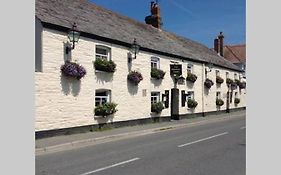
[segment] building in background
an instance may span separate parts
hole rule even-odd
[[[220,32],[220,34],[214,40],[214,49],[218,54],[220,56],[236,65],[242,70],[244,71],[243,76],[244,79],[246,79],[246,44],[228,45],[224,45],[224,36],[222,32]]]
[[[88,129],[108,123],[123,125],[150,122],[156,120],[165,120],[187,118],[193,116],[200,116],[216,112],[222,112],[241,109],[245,108],[246,101],[244,88],[232,82],[239,81],[243,71],[238,67],[227,60],[223,59],[207,47],[197,42],[168,32],[161,29],[160,7],[156,2],[151,3],[151,15],[145,18],[146,23],[139,22],[100,7],[87,1],[75,0],[58,0],[52,1],[36,0],[36,38],[35,77],[35,129],[37,138],[56,134]]]

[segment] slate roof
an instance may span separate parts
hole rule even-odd
[[[199,43],[163,30],[160,30],[144,23],[139,22],[93,4],[84,0],[35,0],[35,7],[36,17],[40,19],[43,24],[45,23],[52,24],[64,27],[71,28],[72,24],[76,22],[79,30],[83,33],[93,34],[99,36],[131,44],[135,37],[137,41],[141,46],[141,50],[146,48],[153,50],[175,55],[187,60],[190,59],[195,61],[204,62],[235,70],[241,71],[242,70],[230,62],[217,55],[218,54],[207,47]],[[148,14],[144,14],[144,16]]]
[[[225,45],[224,48],[224,55],[225,59],[226,59],[233,63],[244,63],[245,65],[246,61],[246,45],[244,44],[241,44],[237,45]]]

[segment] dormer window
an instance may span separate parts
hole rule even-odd
[[[107,61],[111,60],[111,49],[108,47],[103,46],[99,45],[97,45],[96,48],[96,59],[98,59],[109,60]]]

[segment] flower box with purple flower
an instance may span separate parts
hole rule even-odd
[[[138,85],[140,81],[144,80],[143,79],[142,75],[140,75],[142,74],[136,71],[132,71],[128,74],[127,78],[130,82],[136,85]]]
[[[70,77],[77,78],[78,80],[85,76],[86,75],[86,71],[84,67],[76,63],[72,62],[68,62],[70,61],[67,62],[63,65],[62,65],[60,69],[61,69],[62,74],[68,77]]]
[[[204,83],[205,87],[207,87],[208,89],[212,88],[210,87],[214,85],[213,81],[207,78]]]

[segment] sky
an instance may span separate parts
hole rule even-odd
[[[225,45],[242,44],[246,42],[246,4],[245,0],[158,0],[158,4],[160,5],[160,11],[163,24],[162,29],[176,34],[193,40],[205,45],[212,49],[214,40],[221,30],[224,34],[224,41]],[[150,4],[151,0],[90,0],[92,3],[136,20],[140,22],[144,22],[144,18],[150,14]]]

